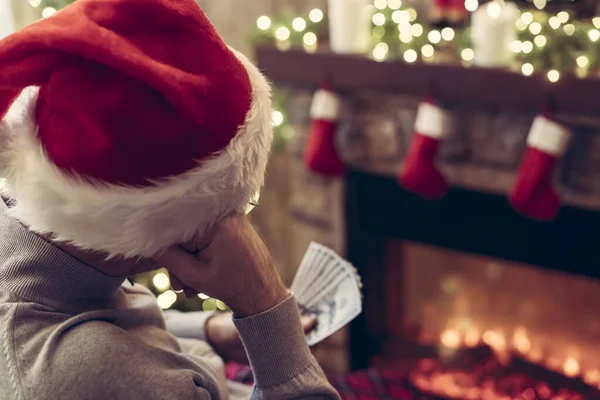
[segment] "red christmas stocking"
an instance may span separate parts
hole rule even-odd
[[[417,113],[414,136],[412,140],[399,177],[400,184],[405,188],[418,194],[427,199],[433,200],[442,198],[448,190],[448,184],[445,178],[436,166],[436,161],[439,147],[450,126],[450,113],[431,102],[427,101],[421,104]]]
[[[340,115],[341,102],[338,96],[331,91],[329,84],[324,84],[321,89],[315,93],[310,111],[312,120],[309,136],[304,157],[305,164],[307,168],[316,173],[327,176],[339,176],[343,174],[345,170],[344,165],[337,152],[335,142],[336,133]]]
[[[527,139],[527,147],[519,169],[515,184],[509,198],[510,204],[518,211],[524,215],[536,220],[547,221],[554,219],[558,214],[560,207],[560,201],[551,184],[552,175],[557,161],[564,153],[569,142],[571,134],[566,127],[543,116],[537,116],[533,124]]]

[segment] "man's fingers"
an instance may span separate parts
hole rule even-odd
[[[194,253],[195,251],[195,239],[193,239],[189,241],[184,243],[182,243],[178,246],[190,253]]]
[[[212,237],[211,232],[207,232],[201,237],[197,232],[191,240],[181,244],[178,246],[180,247],[189,253],[196,255],[200,252],[208,247],[212,241]]]
[[[179,279],[176,275],[171,272],[169,272],[169,276],[171,284],[172,289],[177,292],[180,292],[184,290],[185,286]]]
[[[315,317],[311,315],[306,315],[301,317],[301,322],[305,333],[309,333],[311,331],[316,327],[316,323],[317,321]]]
[[[178,279],[181,284],[184,281],[186,276],[198,276],[197,270],[203,266],[202,262],[196,259],[193,255],[178,247],[171,247],[158,256],[155,261],[157,261],[168,270],[172,272],[179,277],[183,277],[183,279]]]
[[[171,287],[177,292],[184,292],[185,296],[189,299],[193,298],[198,295],[198,292],[194,289],[189,287],[181,282],[181,281],[174,273],[170,272],[169,274],[171,283]]]

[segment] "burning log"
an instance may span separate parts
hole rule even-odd
[[[453,330],[447,330],[439,334],[439,342],[425,344],[408,339],[385,344],[382,353],[387,355],[374,360],[374,367],[401,372],[408,376],[408,391],[417,395],[413,398],[455,400],[463,399],[472,400],[512,399],[529,400],[575,400],[600,399],[600,391],[597,386],[600,382],[600,370],[594,369],[584,372],[576,359],[570,356],[561,362],[550,357],[544,360],[544,352],[532,345],[524,329],[516,329],[510,346],[500,333],[489,331],[484,333],[479,340],[475,340],[475,335],[463,334]]]

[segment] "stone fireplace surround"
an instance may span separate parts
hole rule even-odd
[[[572,327],[584,332],[582,342],[592,343],[600,337],[600,297],[596,279],[600,277],[600,258],[596,250],[600,241],[600,120],[600,104],[595,98],[600,81],[565,79],[553,86],[541,77],[528,78],[508,72],[437,66],[409,66],[396,62],[380,63],[354,57],[279,51],[260,47],[257,51],[258,64],[279,87],[285,87],[291,96],[286,115],[297,132],[292,147],[290,214],[295,222],[294,239],[299,242],[297,258],[310,240],[320,241],[345,254],[359,269],[365,282],[365,312],[350,326],[348,338],[342,332],[331,340],[335,344],[347,346],[351,370],[364,368],[385,346],[398,321],[414,318],[410,306],[420,281],[440,282],[442,286],[457,281],[475,288],[479,281],[469,280],[483,270],[503,271],[504,279],[495,301],[507,292],[515,309],[526,293],[537,293],[536,299],[556,314],[556,324],[569,327],[569,315],[579,315]],[[556,170],[555,183],[565,204],[558,218],[551,223],[541,223],[524,218],[511,209],[506,198],[514,179],[533,117],[549,95],[554,98],[561,120],[573,128],[575,134],[566,156]],[[432,86],[436,88],[439,98],[454,111],[456,124],[453,135],[444,143],[440,165],[452,184],[452,189],[442,201],[426,202],[399,187],[395,178],[411,136],[417,106],[424,93]],[[345,178],[331,180],[312,175],[302,167],[301,155],[309,121],[308,112],[313,91],[324,76],[330,76],[344,98],[344,117],[340,127],[338,147],[349,167]],[[462,267],[425,266],[436,257],[444,263],[470,264],[470,279],[457,273]],[[516,287],[519,280],[530,280],[533,290]],[[547,325],[549,317],[535,314],[537,319]],[[396,285],[405,295],[390,295]],[[390,265],[395,263],[397,271],[390,273]]]

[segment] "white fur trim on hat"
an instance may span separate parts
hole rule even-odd
[[[564,153],[571,137],[570,129],[541,115],[536,117],[534,121],[527,139],[528,146],[555,156],[559,156]]]
[[[436,139],[441,139],[445,137],[450,129],[451,119],[449,112],[442,108],[428,102],[422,102],[418,108],[415,126],[415,132],[422,135]]]
[[[312,119],[329,121],[333,122],[337,122],[340,117],[341,102],[338,96],[330,91],[326,90],[320,89],[314,95],[310,111],[310,115]]]
[[[220,218],[233,212],[243,212],[264,183],[264,175],[273,138],[271,119],[272,115],[270,87],[265,78],[245,56],[234,52],[247,69],[253,88],[253,100],[245,122],[227,148],[188,173],[157,182],[151,187],[140,188],[89,182],[63,173],[49,159],[37,138],[35,111],[38,89],[29,87],[13,105],[4,120],[0,121],[0,171],[5,179],[4,194],[16,200],[16,205],[7,212],[34,232],[53,235],[56,240],[68,242],[82,249],[91,249],[106,252],[109,256],[140,257],[152,256],[170,246],[190,239],[195,233],[204,231]]]

